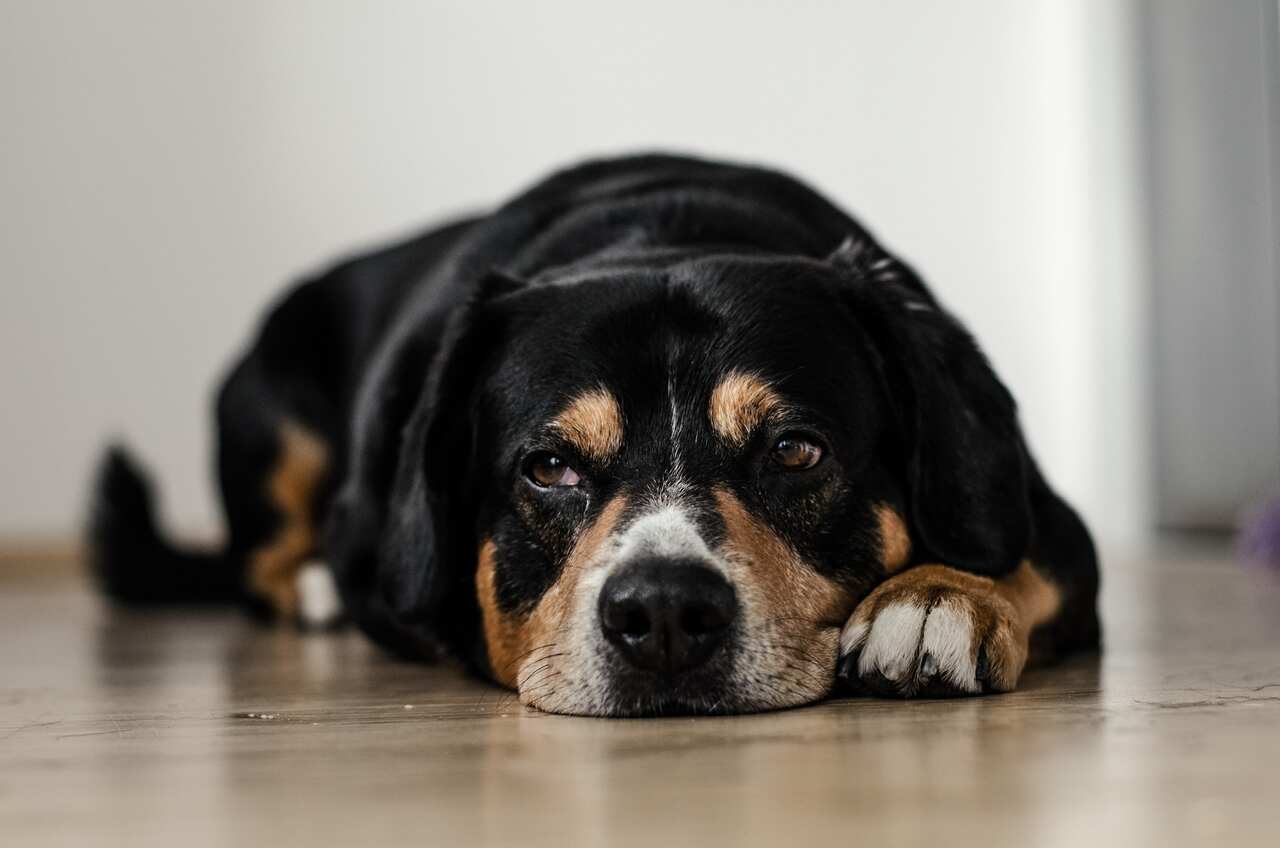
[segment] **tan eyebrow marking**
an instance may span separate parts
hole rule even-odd
[[[616,398],[606,389],[598,387],[579,394],[553,421],[551,425],[588,458],[605,462],[620,450],[623,442],[623,421],[621,408]]]
[[[772,414],[783,408],[784,404],[781,398],[769,383],[752,374],[736,371],[726,376],[712,392],[708,413],[713,428],[720,436],[735,445],[742,445],[757,426]]]

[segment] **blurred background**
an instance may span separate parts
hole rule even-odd
[[[61,544],[73,540],[82,518],[87,478],[107,437],[125,437],[160,477],[169,524],[194,536],[215,537],[221,524],[210,474],[211,391],[283,285],[342,256],[464,210],[488,208],[554,168],[590,155],[659,148],[766,163],[796,173],[857,215],[891,248],[916,265],[938,294],[976,333],[1021,404],[1024,426],[1051,480],[1083,511],[1105,548],[1143,544],[1157,527],[1227,528],[1280,487],[1280,299],[1277,294],[1278,159],[1277,6],[1274,0],[1013,0],[974,2],[590,2],[242,2],[0,0],[0,399],[0,544]]]

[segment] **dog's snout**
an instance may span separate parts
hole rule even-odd
[[[607,580],[601,591],[599,602],[599,620],[605,636],[631,664],[649,671],[672,674],[695,667],[705,662],[723,641],[737,612],[737,600],[732,586],[717,572],[699,563],[659,559],[647,559],[626,566]]]

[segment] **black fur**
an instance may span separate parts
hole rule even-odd
[[[156,527],[150,483],[122,448],[116,446],[107,453],[99,470],[91,512],[89,536],[91,565],[104,591],[123,602],[140,605],[163,604],[214,604],[232,602],[243,598],[240,564],[229,561],[223,552],[182,551],[168,543]]]
[[[970,335],[934,301],[908,267],[875,249],[863,251],[878,256],[875,270],[862,271],[855,265],[846,298],[855,316],[873,341],[874,357],[902,439],[909,445],[906,475],[913,527],[920,538],[917,559],[944,563],[977,573],[997,575],[1009,572],[1025,557],[1031,537],[1032,522],[1028,501],[1028,456],[1017,422],[1015,403]]]
[[[872,588],[877,549],[872,503],[891,504],[908,517],[916,557],[998,577],[1033,552],[1064,588],[1070,609],[1050,636],[1051,648],[1096,643],[1096,566],[1087,531],[1040,477],[1020,435],[1014,403],[969,335],[942,309],[911,270],[885,252],[859,224],[806,186],[772,171],[670,156],[594,161],[556,174],[494,212],[346,262],[294,290],[269,316],[250,352],[230,376],[219,398],[219,471],[231,542],[218,556],[191,558],[166,545],[154,528],[143,486],[124,460],[113,458],[102,480],[93,541],[105,588],[127,601],[242,597],[244,560],[278,523],[261,485],[278,451],[275,435],[282,417],[295,419],[325,439],[336,462],[315,511],[326,529],[320,554],[333,565],[349,613],[371,636],[400,653],[425,657],[440,643],[481,670],[486,663],[473,584],[477,545],[483,537],[501,539],[500,599],[513,610],[532,604],[551,582],[576,529],[623,487],[649,486],[680,450],[687,478],[702,486],[725,485],[832,578],[859,594]],[[763,373],[798,401],[788,427],[824,434],[834,458],[809,475],[770,475],[758,461],[778,432],[762,432],[744,455],[727,452],[701,421],[711,389],[730,368]],[[539,427],[573,393],[600,383],[618,387],[630,435],[626,453],[607,469],[573,456],[592,484],[580,492],[535,493],[521,481],[520,464],[531,449],[571,450]],[[687,410],[690,423],[680,446],[663,437],[671,410]]]

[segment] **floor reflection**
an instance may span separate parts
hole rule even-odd
[[[256,624],[231,611],[132,612],[105,607],[85,591],[0,596],[8,639],[0,649],[6,668],[4,752],[23,776],[22,784],[0,784],[0,814],[16,789],[46,827],[85,836],[75,822],[149,822],[146,835],[182,834],[185,842],[422,842],[446,845],[551,845],[654,844],[773,844],[812,841],[975,844],[1016,841],[1047,845],[1118,839],[1132,845],[1213,836],[1257,819],[1280,747],[1280,587],[1270,576],[1238,572],[1228,563],[1170,564],[1109,574],[1103,599],[1108,651],[1028,673],[1019,691],[1005,696],[949,701],[844,700],[758,716],[616,721],[548,716],[521,707],[510,694],[464,676],[454,666],[404,663],[384,655],[354,631],[312,635]]]

